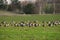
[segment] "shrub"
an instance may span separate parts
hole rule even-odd
[[[44,12],[47,13],[53,13],[54,9],[55,8],[51,5],[47,5],[46,7],[45,5]]]
[[[29,14],[33,14],[34,12],[34,5],[31,3],[27,4],[26,7],[25,5],[23,9],[24,13]]]

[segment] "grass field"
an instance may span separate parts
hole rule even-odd
[[[45,26],[47,27],[45,27],[39,26],[41,27],[10,27],[12,26],[8,27],[0,27],[0,40],[60,40],[60,25],[52,27]],[[27,20],[31,21],[38,20],[40,24],[42,21],[49,21],[60,20],[60,15],[24,15],[20,16],[0,16],[0,21],[6,20],[4,21],[11,22],[13,20],[17,22],[24,21],[29,21]]]

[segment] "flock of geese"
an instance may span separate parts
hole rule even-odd
[[[39,21],[34,21],[30,22],[32,21],[24,22],[25,21],[17,22],[13,21],[9,23],[5,21],[0,22],[0,28],[1,26],[6,27],[11,27],[9,26],[18,27],[26,27],[24,26],[29,27],[36,27],[43,26],[41,27],[50,26],[48,27],[60,25],[60,21],[59,20],[57,21],[47,21],[49,22],[44,21],[40,23]]]

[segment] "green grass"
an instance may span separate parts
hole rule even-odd
[[[50,27],[46,26],[48,27],[41,27],[43,26],[37,27],[0,27],[0,40],[60,40],[60,25],[52,27]],[[24,21],[29,21],[27,20],[31,21],[38,20],[39,22],[39,23],[43,21],[47,21],[60,20],[60,15],[32,15],[28,16],[30,15],[27,15],[23,16],[0,16],[0,21],[6,20],[4,21],[11,22],[13,20],[17,22]]]

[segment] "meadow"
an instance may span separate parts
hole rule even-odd
[[[57,26],[49,27],[48,26],[44,27],[41,26],[37,27],[12,27],[14,26],[6,27],[0,26],[0,40],[60,40],[60,25]],[[17,15],[11,16],[7,16],[3,15],[5,16],[1,15],[3,16],[0,15],[0,22],[4,20],[4,21],[9,22],[13,21],[13,20],[17,22],[24,21],[32,21],[36,20],[39,21],[40,24],[42,21],[49,21],[60,20],[60,15],[56,14],[57,15],[49,14],[47,15],[25,15],[15,16]]]

